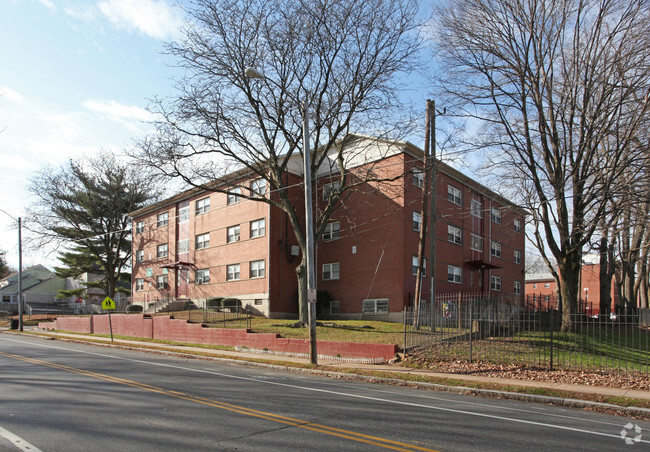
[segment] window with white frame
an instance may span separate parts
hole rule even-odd
[[[326,201],[329,200],[332,195],[339,191],[340,187],[340,181],[333,181],[335,182],[328,183],[323,186],[322,197],[322,199]]]
[[[421,169],[417,168],[413,170],[413,184],[417,187],[421,188],[423,187],[424,179],[424,173]]]
[[[135,256],[136,263],[143,262],[144,258],[144,250],[141,249],[136,251]]]
[[[240,187],[237,187],[230,189],[227,194],[227,204],[229,205],[234,204],[240,202],[241,198],[241,189]]]
[[[502,220],[502,215],[500,210],[492,206],[491,211],[491,221],[498,224],[501,224]]]
[[[190,211],[190,207],[188,206],[189,207],[184,207],[180,209],[179,209],[178,213],[177,222],[180,223],[184,222],[189,221]]]
[[[144,279],[142,278],[137,278],[135,284],[135,290],[138,291],[142,291],[144,288]]]
[[[146,267],[145,273],[146,271],[146,277],[152,277],[153,275],[153,268],[151,267],[147,268]]]
[[[521,294],[521,282],[518,281],[514,281],[514,285],[513,290],[515,294]]]
[[[522,262],[522,256],[521,251],[517,250],[514,250],[514,262],[517,264],[521,264]]]
[[[209,247],[210,241],[210,233],[206,233],[202,234],[196,235],[195,240],[195,249],[199,250],[200,249],[204,249]]]
[[[448,201],[449,201],[457,205],[462,205],[462,191],[459,189],[451,185],[448,185]]]
[[[389,300],[384,298],[385,299],[364,299],[362,303],[362,309],[363,313],[372,314],[387,314],[389,311]]]
[[[200,285],[208,283],[210,280],[210,273],[209,269],[197,269],[195,273],[195,283],[196,285]]]
[[[257,220],[251,221],[250,226],[250,237],[252,238],[261,237],[265,235],[265,219],[261,219]]]
[[[499,257],[499,259],[502,255],[502,247],[501,243],[493,241],[491,241],[491,255],[495,257]]]
[[[323,264],[322,269],[322,278],[324,281],[331,280],[339,280],[340,274],[340,265],[339,261],[334,263],[329,263]]]
[[[162,275],[158,275],[156,285],[157,289],[164,289],[167,287],[168,279],[168,275],[164,275],[166,274]]]
[[[254,197],[264,197],[266,193],[266,189],[267,185],[265,180],[260,178],[255,180],[251,181],[250,192],[251,190],[251,196]]]
[[[340,221],[335,221],[327,224],[323,233],[323,240],[328,241],[334,240],[340,238]]]
[[[188,253],[189,251],[189,239],[184,239],[177,242],[177,253],[179,254]]]
[[[422,222],[422,217],[421,212],[413,211],[412,220],[412,227],[414,231],[420,231],[421,226]]]
[[[521,232],[522,227],[521,220],[517,218],[518,219],[514,219],[514,228],[515,232]]]
[[[472,250],[482,252],[483,250],[483,241],[482,237],[472,234],[471,237],[471,248]]]
[[[412,274],[413,276],[417,276],[417,272],[419,265],[419,260],[418,256],[412,256]],[[426,264],[427,262],[425,258],[423,261],[423,276],[426,276]]]
[[[544,288],[550,288],[550,283],[544,283]]]
[[[235,225],[237,226],[232,226],[227,228],[227,243],[230,243],[235,242],[240,240],[240,225]]]
[[[227,266],[227,281],[232,281],[241,279],[240,278],[240,264],[232,264]]]
[[[459,267],[451,265],[448,265],[448,282],[450,282],[460,284],[462,279],[462,269]]]
[[[501,277],[497,276],[491,276],[491,290],[496,291],[501,291]]]
[[[164,212],[157,215],[157,227],[163,227],[168,225],[169,219],[169,214],[168,212]]]
[[[482,219],[483,216],[483,206],[481,202],[477,200],[473,199],[472,198],[471,203],[470,210],[472,215]]]
[[[258,260],[254,261],[250,261],[250,271],[249,276],[251,279],[254,278],[261,278],[265,277],[265,260]]]
[[[157,247],[157,258],[164,258],[168,256],[168,244],[164,243],[166,244],[159,244]]]
[[[462,244],[462,231],[460,228],[450,225],[448,225],[448,241],[454,243],[458,244]]]
[[[136,224],[136,233],[143,233],[144,227],[144,221],[138,221]]]
[[[209,212],[210,208],[210,199],[211,198],[207,197],[196,201],[196,215],[198,215]]]

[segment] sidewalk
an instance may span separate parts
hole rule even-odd
[[[344,362],[331,359],[319,359],[318,369],[309,369],[309,371],[323,374],[334,373],[338,376],[344,375],[353,378],[355,369],[394,375],[393,380],[402,380],[400,375],[411,375],[477,383],[484,383],[504,386],[530,388],[532,394],[537,389],[571,392],[576,398],[582,393],[587,398],[595,396],[629,398],[650,401],[650,391],[646,391],[582,385],[488,377],[483,376],[436,372],[429,370],[407,368],[396,365],[379,365]],[[193,354],[220,359],[232,359],[262,366],[276,366],[287,367],[287,363],[294,363],[303,365],[311,363],[308,358],[242,351],[217,350],[208,348],[165,344],[132,340],[115,339],[112,343],[110,338],[77,334],[46,332],[34,329],[41,336],[57,337],[64,340],[83,341],[87,339],[109,345],[162,350],[168,353]],[[579,400],[494,390],[487,390],[438,384],[405,382],[409,384],[430,387],[441,390],[464,393],[471,393],[508,398],[583,407],[592,406],[622,411],[626,414],[650,417],[650,409],[634,407],[630,408],[619,407],[612,405]],[[355,377],[381,382],[382,378],[365,376],[360,374]],[[352,373],[341,374],[340,369],[346,369]],[[266,363],[254,363],[255,360],[262,360]]]

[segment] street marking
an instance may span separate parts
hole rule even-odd
[[[47,367],[84,376],[98,379],[164,395],[249,416],[280,423],[287,425],[333,436],[397,451],[419,451],[438,452],[431,449],[387,439],[364,434],[276,414],[252,409],[241,406],[169,390],[151,385],[108,375],[44,361],[4,352],[0,352],[0,356]]]
[[[28,442],[16,435],[0,426],[0,438],[4,438],[17,448],[22,451],[27,452],[42,452],[42,451]]]

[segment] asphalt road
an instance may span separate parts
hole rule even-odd
[[[650,450],[650,423],[629,418],[508,400],[489,399],[401,387],[327,378],[213,361],[145,353],[0,333],[0,450],[85,451],[168,451],[228,450],[247,451],[363,450],[520,451],[561,451]]]

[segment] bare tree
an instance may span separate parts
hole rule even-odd
[[[196,2],[188,12],[190,19],[181,41],[169,44],[167,50],[186,71],[187,76],[178,82],[178,94],[172,99],[157,101],[152,109],[162,118],[157,124],[157,133],[142,143],[136,156],[168,176],[181,179],[190,185],[212,191],[224,192],[242,182],[234,178],[222,185],[211,183],[240,173],[265,180],[274,196],[248,196],[250,187],[242,186],[242,196],[278,207],[287,214],[303,256],[298,268],[300,321],[307,324],[307,294],[305,260],[306,239],[299,206],[305,201],[289,196],[286,174],[290,172],[301,176],[292,165],[302,152],[302,117],[310,114],[310,148],[316,150],[312,159],[311,176],[330,174],[339,182],[330,192],[327,206],[315,214],[315,240],[322,234],[330,217],[347,191],[373,175],[369,174],[350,176],[344,138],[351,133],[373,133],[399,123],[396,113],[400,80],[397,76],[413,70],[420,43],[415,18],[418,0],[204,0]],[[250,66],[264,76],[253,80],[245,74]],[[307,111],[300,110],[302,100],[307,100]]]
[[[521,199],[529,208],[535,231],[534,240],[558,281],[563,303],[563,329],[569,329],[571,316],[577,309],[579,273],[583,248],[597,229],[600,217],[607,214],[607,207],[624,169],[639,157],[633,141],[649,105],[645,100],[638,102],[639,93],[646,100],[650,84],[648,49],[649,25],[647,0],[446,0],[438,6],[436,46],[442,65],[441,87],[455,101],[460,115],[481,119],[485,127],[474,144],[497,153],[495,170],[506,180],[516,180],[521,188]],[[551,266],[550,256],[556,260],[557,267]]]

